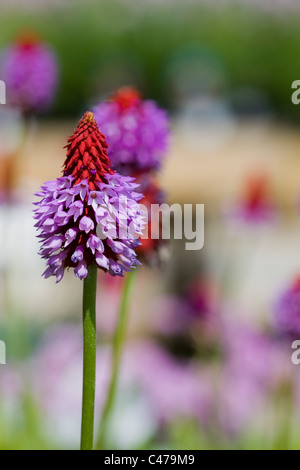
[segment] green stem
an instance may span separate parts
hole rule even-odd
[[[118,379],[121,359],[126,332],[129,312],[129,308],[136,272],[137,271],[133,271],[128,273],[125,279],[118,320],[115,333],[113,347],[112,372],[107,397],[103,410],[98,437],[96,444],[96,449],[103,450],[105,445],[105,439],[113,408],[118,384]]]
[[[279,395],[276,402],[275,401],[275,406],[279,420],[279,422],[276,427],[277,433],[275,437],[274,450],[291,450],[292,444],[291,439],[292,441],[293,410],[295,395],[295,386],[294,377],[292,377],[288,380],[284,381],[278,391]]]
[[[96,375],[96,298],[97,276],[97,267],[94,263],[89,269],[88,277],[84,280],[83,295],[83,341],[84,345],[83,358],[83,387],[82,410],[81,445],[81,450],[93,450],[94,434],[95,381]]]

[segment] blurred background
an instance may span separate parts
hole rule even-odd
[[[300,78],[300,2],[289,0],[188,0],[181,2],[174,0],[85,0],[0,0],[0,80],[9,80],[12,66],[7,57],[8,51],[21,36],[25,50],[34,40],[47,45],[48,75],[37,78],[34,90],[47,104],[9,101],[0,107],[0,336],[7,346],[7,365],[0,365],[0,449],[73,449],[79,446],[82,371],[81,310],[82,283],[69,273],[60,284],[40,277],[45,268],[39,255],[32,213],[34,194],[43,182],[58,177],[65,157],[63,147],[83,113],[105,99],[119,87],[126,85],[137,87],[145,99],[155,100],[170,116],[172,142],[158,180],[170,204],[205,204],[205,247],[200,251],[185,251],[185,240],[172,240],[160,266],[139,268],[117,401],[106,444],[112,449],[300,449],[300,393],[299,368],[291,363],[292,339],[300,339],[300,241],[299,237],[300,131],[300,108],[292,104],[292,82]],[[100,274],[98,283],[98,330],[97,423],[100,418],[110,373],[110,349],[123,281]],[[45,97],[40,83],[48,84]]]

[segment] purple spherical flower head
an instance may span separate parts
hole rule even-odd
[[[104,135],[100,131],[92,113],[86,113],[80,122],[73,136],[68,140],[66,161],[64,167],[64,176],[56,180],[45,183],[37,195],[41,198],[35,210],[36,226],[40,232],[39,237],[42,241],[41,256],[46,259],[48,267],[44,274],[45,278],[56,275],[57,283],[61,280],[66,268],[74,268],[75,276],[82,280],[87,277],[89,266],[96,262],[98,267],[114,276],[120,276],[139,264],[135,250],[139,243],[145,224],[139,201],[142,195],[134,191],[138,186],[133,178],[122,176],[113,171],[107,154],[107,146]]]
[[[99,124],[107,138],[109,146],[109,156],[114,168],[122,173],[131,174],[139,173],[152,170],[157,170],[160,168],[168,147],[169,127],[167,115],[164,111],[158,108],[154,102],[150,101],[142,101],[139,94],[136,90],[129,88],[123,88],[116,93],[109,102],[99,104],[94,111],[96,117]]]
[[[275,323],[278,330],[282,333],[287,335],[296,336],[300,336],[300,277],[298,277],[293,284],[282,293],[276,302],[274,311],[275,317]]]
[[[49,47],[39,42],[31,35],[26,35],[4,51],[0,66],[1,70],[1,77],[5,82],[7,89],[7,99],[9,103],[20,108],[24,112],[29,113],[42,111],[50,107],[54,98],[58,81],[58,67],[56,57]]]

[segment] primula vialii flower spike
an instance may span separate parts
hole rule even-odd
[[[89,266],[96,262],[98,267],[114,276],[120,275],[139,264],[135,250],[138,245],[145,223],[140,206],[138,202],[143,196],[136,192],[137,185],[134,178],[121,176],[113,171],[107,153],[107,146],[104,135],[100,132],[93,113],[88,112],[83,117],[73,135],[68,141],[66,158],[63,177],[45,183],[37,195],[41,198],[35,210],[36,226],[40,233],[39,237],[42,241],[41,256],[46,259],[48,267],[44,274],[45,277],[56,276],[58,283],[62,278],[66,268],[74,268],[75,276],[83,280],[87,275]]]

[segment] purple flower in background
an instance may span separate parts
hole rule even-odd
[[[7,100],[9,104],[19,107],[25,113],[37,112],[42,111],[50,107],[53,102],[58,82],[58,64],[54,52],[46,45],[38,41],[34,35],[30,34],[26,34],[21,37],[12,45],[4,51],[0,64],[1,76],[5,83],[7,88]]]
[[[109,147],[109,154],[113,167],[122,173],[130,174],[134,174],[152,170],[157,170],[160,168],[168,147],[169,127],[167,115],[163,110],[159,109],[155,103],[151,101],[143,101],[137,91],[131,88],[122,88],[113,96],[109,102],[99,104],[94,110],[98,123],[106,136]]]
[[[37,194],[41,199],[36,205],[35,214],[36,224],[42,244],[40,255],[47,260],[48,267],[44,274],[45,278],[56,275],[57,283],[61,280],[66,268],[74,268],[75,276],[82,280],[87,277],[89,266],[96,262],[98,267],[114,276],[122,276],[125,271],[129,271],[139,264],[135,250],[144,227],[144,219],[138,202],[143,196],[135,191],[136,187],[134,178],[119,175],[112,170],[107,154],[105,137],[100,131],[92,113],[86,113],[80,122],[73,136],[68,140],[66,161],[64,167],[64,176],[56,180],[45,183]]]
[[[275,319],[275,323],[276,327],[281,333],[294,336],[299,336],[300,332],[300,277],[297,277],[291,286],[290,286],[281,294],[276,302],[274,310]]]

